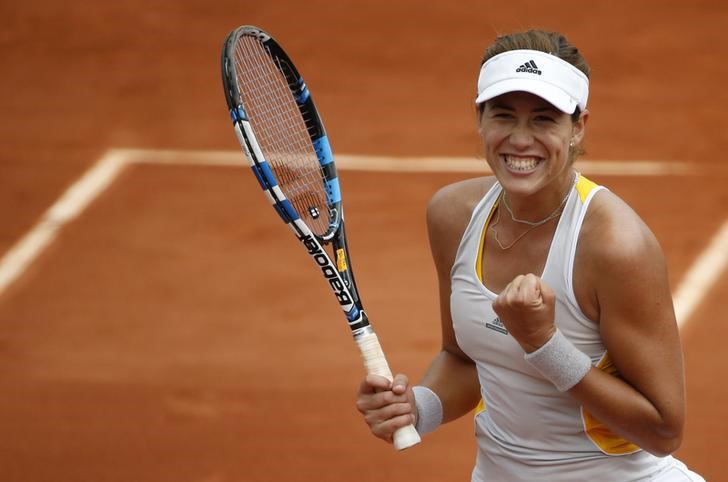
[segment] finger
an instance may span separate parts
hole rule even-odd
[[[412,416],[414,419],[414,410],[412,405],[408,402],[399,402],[397,403],[392,403],[381,407],[375,410],[371,410],[366,413],[365,416],[366,421],[371,425],[383,424],[395,418],[402,416]]]
[[[407,375],[402,374],[398,374],[394,376],[392,384],[392,390],[395,394],[400,395],[405,394],[409,383]]]
[[[543,303],[541,292],[541,279],[537,276],[533,274],[529,274],[523,278],[520,287],[520,295],[523,302],[526,305],[537,307]]]
[[[507,303],[509,299],[512,295],[517,289],[516,278],[506,285],[496,298],[495,302],[501,306]]]
[[[521,286],[525,280],[525,279],[524,275],[518,275],[511,281],[510,285],[511,285],[513,290],[518,291],[519,291]]]
[[[395,431],[400,428],[414,423],[414,415],[411,411],[409,404],[398,404],[387,407],[387,413],[385,417],[384,410],[372,415],[364,418],[368,424],[372,433],[378,437],[391,442]]]
[[[544,304],[554,305],[555,300],[555,293],[543,280],[539,280],[539,288],[542,300]]]
[[[360,385],[359,392],[364,394],[369,393],[374,393],[385,390],[389,390],[391,387],[391,382],[386,378],[380,375],[368,374],[365,378]]]
[[[391,437],[395,431],[401,428],[414,423],[414,415],[409,413],[393,417],[379,424],[372,427],[379,427],[383,429],[388,433],[389,437]]]
[[[521,305],[524,295],[524,291],[525,277],[522,275],[518,275],[511,283],[506,294],[506,302],[511,306]]]
[[[405,403],[409,403],[409,399],[407,391],[401,394],[396,394],[390,390],[384,390],[380,391],[376,390],[373,392],[359,392],[356,402],[357,409],[362,413],[366,414],[370,412],[377,412],[391,405]]]

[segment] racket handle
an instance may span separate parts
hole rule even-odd
[[[373,374],[382,376],[392,381],[393,377],[376,334],[372,331],[361,335],[355,338],[361,352],[366,369],[368,374]],[[393,436],[393,442],[395,449],[401,451],[419,443],[421,439],[418,432],[412,424],[397,430]]]

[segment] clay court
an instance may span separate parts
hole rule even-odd
[[[80,481],[195,482],[262,481],[468,481],[475,454],[471,418],[441,428],[416,448],[400,454],[371,436],[353,405],[363,367],[337,304],[288,229],[274,216],[239,151],[222,94],[219,66],[220,47],[228,31],[241,24],[261,25],[282,43],[307,79],[340,160],[350,248],[362,299],[394,369],[417,379],[440,344],[435,279],[426,238],[424,215],[427,199],[444,184],[483,173],[472,103],[480,55],[496,34],[533,27],[561,30],[579,47],[593,68],[587,154],[577,167],[627,200],[655,232],[665,251],[684,345],[688,404],[684,443],[676,455],[710,481],[728,480],[728,370],[724,344],[728,337],[728,168],[724,157],[728,147],[728,47],[721,40],[728,22],[728,5],[717,1],[580,2],[575,0],[420,2],[408,0],[360,2],[141,1],[99,2],[33,0],[1,4],[2,114],[0,121],[0,480],[11,482]]]

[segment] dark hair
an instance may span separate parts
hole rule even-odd
[[[576,47],[570,43],[562,33],[534,29],[523,32],[519,32],[498,36],[494,42],[488,47],[481,61],[480,66],[496,55],[513,50],[535,50],[545,52],[555,56],[571,64],[583,72],[589,78],[591,70],[588,65]],[[578,120],[581,112],[578,107],[572,115],[573,122]],[[478,105],[478,115],[482,114],[484,104]]]

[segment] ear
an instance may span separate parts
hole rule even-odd
[[[477,130],[480,135],[482,135],[482,121],[484,113],[484,106],[478,105],[476,107],[475,114],[475,118]]]
[[[572,124],[572,138],[574,145],[579,145],[582,141],[585,135],[586,128],[586,124],[589,117],[589,112],[586,108],[580,115],[580,119]]]

